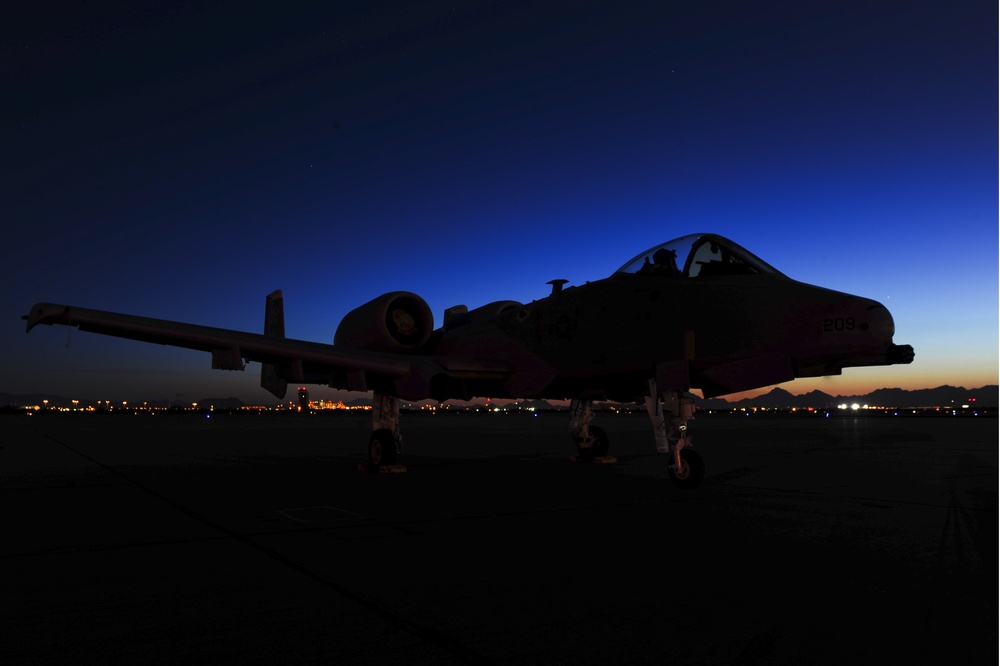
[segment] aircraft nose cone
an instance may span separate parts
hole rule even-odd
[[[871,300],[865,309],[862,321],[867,325],[869,333],[874,337],[891,341],[895,332],[894,321],[888,310],[881,304]]]
[[[891,342],[895,332],[893,318],[887,309],[879,303],[872,301],[867,310],[869,317],[869,329],[873,337],[880,342],[888,342],[886,353],[886,364],[909,364],[914,361],[915,353],[912,345],[898,345]]]

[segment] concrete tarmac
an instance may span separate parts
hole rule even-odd
[[[645,415],[601,416],[617,465],[573,464],[567,415],[403,415],[406,474],[359,474],[370,429],[367,417],[314,415],[70,415],[0,416],[0,492],[4,528],[0,546],[0,664],[30,663],[639,664],[863,664],[906,663],[995,664],[998,656],[998,423],[996,418],[737,416],[701,416],[690,424],[708,472],[702,487],[682,491],[671,485]]]

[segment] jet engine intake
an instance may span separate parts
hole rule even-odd
[[[334,338],[334,345],[364,349],[372,351],[401,352],[413,351],[427,342],[433,329],[433,315],[427,303],[414,293],[399,291],[384,294],[353,310],[344,316],[336,331]]]

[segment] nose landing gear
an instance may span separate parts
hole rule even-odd
[[[672,459],[668,467],[668,473],[673,483],[679,488],[688,489],[696,487],[702,482],[705,472],[705,466],[699,454],[691,448],[690,439],[687,434],[687,422],[694,417],[693,403],[680,391],[660,395],[655,380],[651,379],[649,383],[649,394],[645,399],[647,411],[653,426],[657,450],[662,453],[669,453]],[[668,427],[667,418],[670,414]]]

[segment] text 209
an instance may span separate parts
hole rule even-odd
[[[823,327],[824,332],[847,331],[853,331],[856,327],[856,323],[854,317],[841,318],[829,318],[824,320]]]

